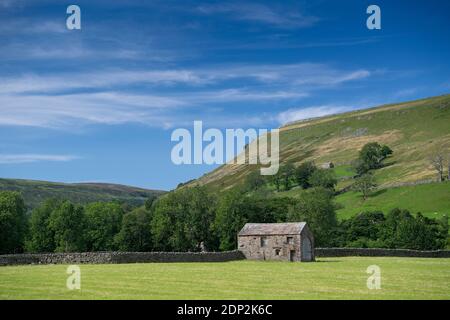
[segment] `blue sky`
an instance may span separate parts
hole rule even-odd
[[[213,169],[206,165],[173,165],[169,154],[174,144],[169,139],[174,128],[192,128],[194,120],[202,120],[205,127],[223,128],[276,128],[289,121],[401,101],[450,93],[450,18],[450,5],[448,1],[262,1],[50,1],[0,0],[0,177],[35,179],[68,182],[95,181],[121,183],[149,188],[168,189]],[[66,30],[66,7],[71,4],[80,5],[82,18],[82,30]],[[366,8],[371,4],[380,5],[382,18],[382,30],[368,30]]]

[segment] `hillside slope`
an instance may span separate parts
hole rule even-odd
[[[43,201],[48,198],[66,199],[76,203],[83,204],[96,201],[110,201],[115,199],[121,201],[134,205],[138,205],[143,204],[148,197],[154,195],[158,196],[164,193],[164,191],[156,190],[151,190],[115,184],[93,183],[59,183],[43,181],[12,179],[0,179],[0,191],[4,190],[17,191],[21,192],[24,198],[26,205],[31,209],[37,206]]]
[[[450,148],[450,95],[446,95],[397,104],[385,105],[378,107],[296,122],[292,123],[280,128],[280,163],[291,161],[298,165],[305,161],[314,161],[317,165],[331,161],[336,165],[338,171],[340,167],[347,167],[357,156],[358,152],[364,144],[375,141],[380,143],[389,145],[394,151],[393,155],[387,162],[385,167],[376,171],[375,175],[380,187],[388,187],[435,178],[435,173],[429,163],[429,156],[439,147]],[[193,182],[223,189],[241,183],[247,174],[256,169],[256,166],[227,164],[222,166]]]

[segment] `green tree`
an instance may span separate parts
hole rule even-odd
[[[86,233],[87,246],[89,251],[105,251],[117,249],[115,243],[114,237],[120,231],[121,227],[123,212],[122,208],[119,203],[110,202],[112,203],[97,202],[88,204],[85,208],[86,220],[87,224]]]
[[[144,204],[146,210],[149,211],[152,209],[152,206],[155,201],[157,198],[157,196],[155,195],[150,195],[146,200]]]
[[[211,231],[215,216],[216,200],[212,195],[208,193],[205,187],[195,187],[188,190],[191,191],[187,194],[188,214],[186,223],[184,227],[186,231],[188,241],[191,243],[191,250],[199,250],[202,243],[209,249],[213,249],[215,240]]]
[[[335,187],[337,183],[337,179],[333,170],[329,169],[316,169],[311,175],[309,179],[309,184],[314,187],[322,187],[326,189],[334,190]]]
[[[396,208],[389,212],[380,232],[380,239],[390,248],[401,248],[421,250],[431,250],[443,248],[446,242],[441,240],[448,235],[443,235],[443,232],[448,231],[448,224],[446,228],[438,222],[425,217],[419,213],[415,217],[407,210],[403,210]]]
[[[387,146],[382,146],[376,142],[371,142],[373,143],[368,143],[360,150],[358,159],[355,164],[355,168],[358,174],[363,174],[373,169],[377,169],[382,166],[382,162],[385,158],[394,152]]]
[[[55,199],[47,199],[38,207],[33,210],[30,219],[30,223],[29,238],[26,243],[26,247],[27,251],[32,252],[54,252],[56,247],[55,240],[54,231],[50,227],[50,217],[53,211],[61,205],[61,202]]]
[[[218,235],[220,242],[220,250],[232,250],[237,248],[237,234],[249,220],[251,205],[250,201],[237,190],[231,190],[223,195],[219,200],[217,210],[214,226],[214,230]]]
[[[381,153],[383,157],[383,158],[387,158],[389,156],[393,154],[393,151],[389,146],[385,145],[384,146],[383,145],[381,149]]]
[[[292,180],[294,176],[295,168],[293,164],[289,162],[287,164],[283,166],[279,169],[283,186],[285,187],[283,188],[287,191],[291,189],[292,181]]]
[[[260,174],[259,170],[256,170],[247,175],[245,179],[245,188],[249,191],[255,191],[259,189],[265,185],[266,181],[262,175]]]
[[[250,207],[251,211],[248,217],[250,222],[261,223],[265,223],[286,222],[287,217],[287,213],[291,205],[295,204],[295,199],[290,197],[260,197],[259,195],[256,197],[248,198],[247,200],[254,204]]]
[[[15,253],[22,252],[27,229],[26,210],[23,199],[20,193],[8,191],[0,191],[0,253]]]
[[[211,227],[214,220],[215,198],[207,192],[205,187],[197,186],[174,191],[160,198],[155,205],[151,224],[154,246],[159,250],[194,251],[200,249],[201,242],[208,248],[214,248],[215,240],[211,231]]]
[[[372,174],[368,173],[367,173],[360,176],[355,179],[355,183],[353,185],[353,189],[362,193],[363,194],[363,198],[365,201],[370,194],[373,189],[377,187],[377,185],[375,179]]]
[[[60,252],[78,252],[86,250],[85,233],[86,219],[85,221],[84,208],[81,206],[76,206],[69,201],[65,201],[52,211],[49,221],[49,226],[54,234],[55,245],[56,245],[55,251]]]
[[[269,176],[269,181],[275,185],[277,192],[281,191],[280,190],[282,179],[281,173],[279,169],[278,172],[276,174]]]
[[[115,239],[117,247],[122,251],[134,251],[139,252],[144,251],[148,251],[152,249],[152,240],[150,230],[151,214],[143,207],[139,207],[123,216],[121,228]]]
[[[305,162],[296,168],[294,173],[295,179],[298,185],[302,187],[304,189],[311,187],[310,181],[309,180],[311,176],[317,169],[313,162]]]
[[[295,205],[291,206],[288,212],[288,221],[306,221],[314,234],[315,240],[317,246],[330,246],[333,242],[333,233],[337,226],[337,222],[335,210],[335,205],[333,201],[333,193],[327,189],[319,187],[306,190],[300,194],[297,202]]]
[[[379,238],[379,234],[385,220],[383,212],[379,211],[375,211],[373,212],[363,212],[349,219],[347,234],[347,241],[351,242],[362,238],[375,241]]]

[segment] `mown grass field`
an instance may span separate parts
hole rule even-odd
[[[263,262],[249,261],[240,261],[221,263],[163,263],[108,265],[81,265],[81,290],[70,291],[66,287],[66,265],[20,266],[0,267],[0,299],[450,299],[450,259],[362,257],[346,257],[342,258],[322,258],[314,263]],[[369,265],[378,265],[381,269],[381,290],[368,290],[366,283],[368,276],[366,270]]]

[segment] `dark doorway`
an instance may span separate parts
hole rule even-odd
[[[289,253],[289,261],[293,262],[295,258],[295,250],[290,250]]]

